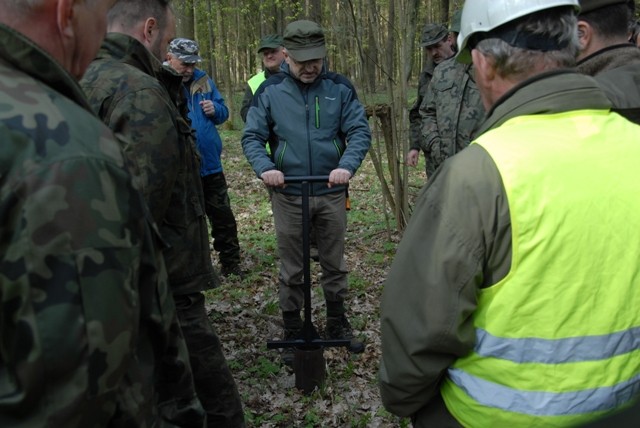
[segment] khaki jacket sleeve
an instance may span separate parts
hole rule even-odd
[[[381,307],[382,356],[379,375],[381,396],[384,405],[390,412],[402,416],[413,415],[439,393],[440,384],[448,368],[456,359],[470,353],[475,343],[475,333],[472,316],[476,307],[478,290],[505,275],[510,265],[510,231],[509,216],[501,181],[496,168],[481,146],[474,146],[445,162],[424,188],[398,250],[385,284]]]

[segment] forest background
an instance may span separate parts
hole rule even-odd
[[[329,68],[348,77],[354,84],[363,103],[374,118],[372,124],[380,132],[384,155],[382,160],[373,152],[372,157],[384,197],[392,212],[397,230],[403,230],[409,218],[408,170],[403,161],[408,150],[409,132],[408,108],[414,103],[419,75],[426,59],[419,42],[422,25],[429,23],[440,23],[448,27],[453,13],[464,5],[462,0],[243,0],[180,0],[174,2],[178,23],[178,36],[198,40],[204,60],[201,66],[214,80],[221,91],[232,114],[231,119],[224,125],[225,129],[241,130],[243,125],[237,113],[240,109],[238,93],[244,91],[248,79],[261,70],[261,57],[255,53],[261,37],[268,34],[282,34],[287,24],[298,19],[309,19],[319,23],[324,29],[327,42]],[[640,0],[636,0],[636,10],[640,9]]]
[[[408,108],[415,100],[417,81],[425,59],[419,44],[420,30],[425,23],[438,22],[447,26],[451,15],[464,2],[444,0],[432,1],[404,0],[386,1],[364,0],[300,1],[270,0],[262,1],[208,0],[185,0],[174,3],[178,20],[178,36],[195,39],[199,42],[204,60],[200,66],[212,76],[232,113],[232,118],[224,125],[225,129],[242,129],[242,124],[237,113],[240,108],[237,94],[246,88],[246,81],[261,69],[261,58],[255,53],[261,37],[268,34],[282,34],[287,24],[297,19],[309,19],[319,23],[324,29],[327,43],[329,68],[348,77],[355,85],[360,99],[374,118],[371,123],[381,134],[382,158],[372,154],[378,177],[382,182],[382,192],[390,208],[397,229],[402,231],[409,217],[408,170],[402,161],[408,148]]]
[[[390,414],[382,407],[377,384],[377,374],[380,355],[379,305],[385,279],[417,195],[426,180],[423,157],[416,169],[406,167],[403,160],[408,149],[409,131],[408,109],[415,102],[418,79],[425,57],[419,43],[421,27],[428,22],[448,25],[454,11],[462,7],[463,1],[435,0],[428,1],[406,0],[289,0],[174,0],[178,23],[178,36],[198,40],[204,60],[201,66],[214,79],[230,110],[230,119],[219,127],[224,145],[223,162],[233,209],[237,220],[245,277],[225,278],[220,288],[206,292],[209,317],[219,335],[242,398],[248,427],[409,427],[410,421]],[[330,69],[345,75],[352,80],[369,115],[373,138],[371,150],[350,185],[351,208],[349,212],[345,255],[349,271],[349,311],[352,325],[367,347],[363,354],[352,355],[342,348],[325,348],[326,380],[315,392],[306,396],[295,388],[295,374],[281,364],[277,350],[267,349],[266,341],[281,337],[282,327],[278,298],[278,262],[271,210],[267,193],[242,154],[240,139],[243,125],[239,113],[241,100],[249,77],[261,70],[261,58],[256,52],[261,35],[282,34],[287,24],[297,19],[312,19],[325,29]],[[324,320],[324,301],[321,288],[317,286],[321,273],[316,262],[311,267],[313,321],[321,332]]]

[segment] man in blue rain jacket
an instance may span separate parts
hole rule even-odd
[[[197,147],[201,157],[201,169],[200,173],[205,197],[205,210],[210,222],[214,248],[219,254],[222,276],[234,275],[242,276],[240,265],[240,248],[237,233],[237,224],[230,203],[227,184],[224,174],[221,160],[222,142],[216,127],[228,119],[229,111],[213,80],[203,71],[195,67],[203,59],[198,55],[199,47],[196,41],[178,37],[170,43],[167,58],[169,65],[183,76],[183,87],[188,106],[188,115],[196,135]]]

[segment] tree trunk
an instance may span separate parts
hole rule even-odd
[[[323,23],[322,22],[322,16],[321,0],[306,0],[305,3],[306,14],[309,20],[313,21],[319,24]]]
[[[178,37],[182,37],[194,39],[195,37],[194,2],[193,0],[184,0],[175,4],[175,11],[177,23],[176,33]]]
[[[440,7],[439,16],[440,20],[438,20],[446,26],[448,26],[449,18],[449,10],[450,4],[449,0],[440,0]]]
[[[212,24],[213,20],[212,0],[206,0],[207,4],[207,25],[209,40],[209,46],[210,48],[206,55],[209,65],[210,76],[217,78],[217,70],[214,53],[216,49],[216,39]]]

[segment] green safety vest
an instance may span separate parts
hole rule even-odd
[[[253,94],[256,92],[261,83],[265,81],[266,79],[265,71],[263,71],[253,76],[249,79],[248,84]]]
[[[258,88],[266,79],[266,71],[263,71],[251,77],[248,82],[247,82],[253,94],[255,94]],[[271,148],[269,144],[266,144],[265,149],[266,151],[270,156],[271,152]]]
[[[472,427],[505,427],[564,426],[580,424],[629,403],[640,390],[640,198],[639,190],[640,128],[605,110],[579,110],[565,113],[516,117],[479,137],[475,142],[485,148],[497,166],[505,187],[512,224],[512,264],[509,274],[495,285],[479,291],[477,311],[473,314],[476,333],[476,345],[474,351],[451,366],[440,391],[448,409],[462,425]]]

